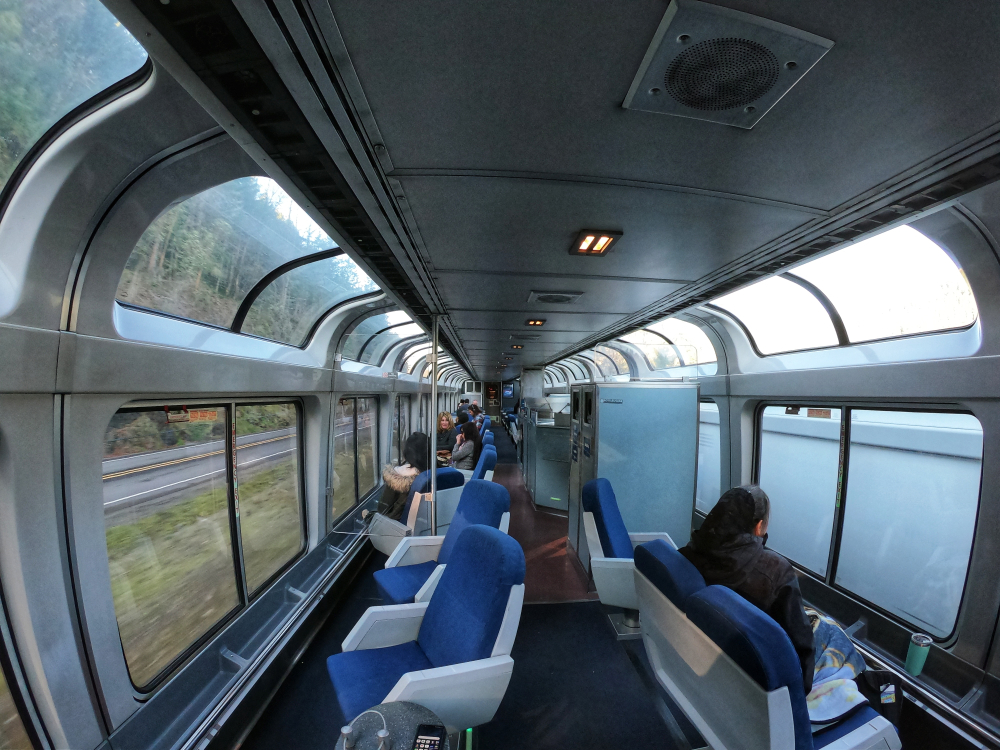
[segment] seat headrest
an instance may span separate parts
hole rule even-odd
[[[494,438],[493,433],[486,433],[482,438],[484,445],[494,445]]]
[[[811,728],[804,690],[801,666],[789,637],[776,621],[734,591],[723,586],[713,585],[694,593],[687,599],[685,609],[688,618],[767,692],[788,687],[795,731],[796,750],[812,750]]]
[[[508,490],[500,484],[483,480],[473,479],[466,484],[438,555],[438,562],[447,565],[452,551],[462,531],[469,526],[477,524],[498,528],[504,513],[510,511],[510,496]]]
[[[665,540],[657,539],[636,547],[634,556],[635,568],[642,574],[676,606],[683,611],[688,597],[705,588],[706,584],[698,569]]]
[[[483,479],[487,471],[493,470],[497,462],[497,453],[494,445],[484,444],[482,448],[479,461],[473,472],[473,478],[478,479]]]
[[[582,492],[582,502],[584,510],[593,514],[604,556],[611,558],[633,559],[633,550],[626,526],[623,521],[611,483],[607,479],[598,478],[585,483]]]
[[[437,468],[437,489],[443,490],[462,486],[464,483],[464,475],[459,471],[453,468]],[[431,471],[428,470],[418,475],[414,480],[411,486],[410,498],[412,499],[413,494],[430,492],[431,488]]]
[[[454,550],[428,605],[416,640],[435,668],[489,658],[495,645],[510,596],[511,587],[524,583],[525,557],[520,545],[512,538],[496,529],[480,525],[471,525],[463,530],[457,540]]]

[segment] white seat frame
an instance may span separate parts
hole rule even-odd
[[[605,557],[593,512],[584,512],[584,521],[592,575],[602,604],[636,610],[639,606],[635,588],[634,561],[630,559]],[[676,546],[666,532],[637,532],[628,534],[634,550],[637,545],[658,539],[662,539],[676,549]]]
[[[368,533],[375,548],[387,555],[392,555],[403,539],[413,536],[423,536],[431,533],[430,523],[432,499],[429,493],[416,493],[412,501],[406,523],[388,518],[378,513],[374,514]],[[465,484],[458,487],[437,490],[438,531],[446,530],[450,524],[458,505]]]
[[[493,719],[509,685],[514,662],[510,656],[523,606],[524,584],[512,586],[500,630],[489,658],[449,666],[405,673],[382,702],[407,701],[419,704],[433,711],[444,723],[449,734],[487,723]],[[343,652],[394,646],[416,639],[429,601],[417,603],[369,608],[342,643]]]
[[[794,728],[788,687],[766,692],[637,569],[634,575],[639,604],[642,637],[648,657],[658,681],[694,724],[713,750],[795,750]],[[902,745],[890,722],[879,716],[827,746],[822,750],[899,750]]]

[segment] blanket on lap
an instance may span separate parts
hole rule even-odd
[[[806,697],[813,733],[838,722],[868,701],[859,691],[855,679],[866,667],[864,660],[854,647],[850,639],[834,620],[808,608],[806,612],[813,627],[815,653],[816,657],[812,690]]]

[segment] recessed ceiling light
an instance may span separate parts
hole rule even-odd
[[[607,254],[613,245],[623,236],[623,232],[607,230],[582,230],[569,250],[569,254],[580,255],[601,256]]]
[[[545,321],[544,319],[530,319],[526,321],[526,325],[531,326],[540,326],[544,325]]]
[[[513,349],[521,349],[524,347],[521,345],[515,344],[510,347]]]

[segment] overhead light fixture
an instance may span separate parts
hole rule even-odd
[[[523,346],[521,345],[515,344],[510,347],[513,349],[523,349]]]
[[[543,319],[530,319],[526,321],[526,325],[531,326],[543,326],[546,321]]]
[[[617,240],[623,236],[623,232],[607,230],[582,230],[569,250],[570,254],[579,255],[606,255]]]
[[[508,360],[512,360],[512,357],[506,357],[503,359]]]

